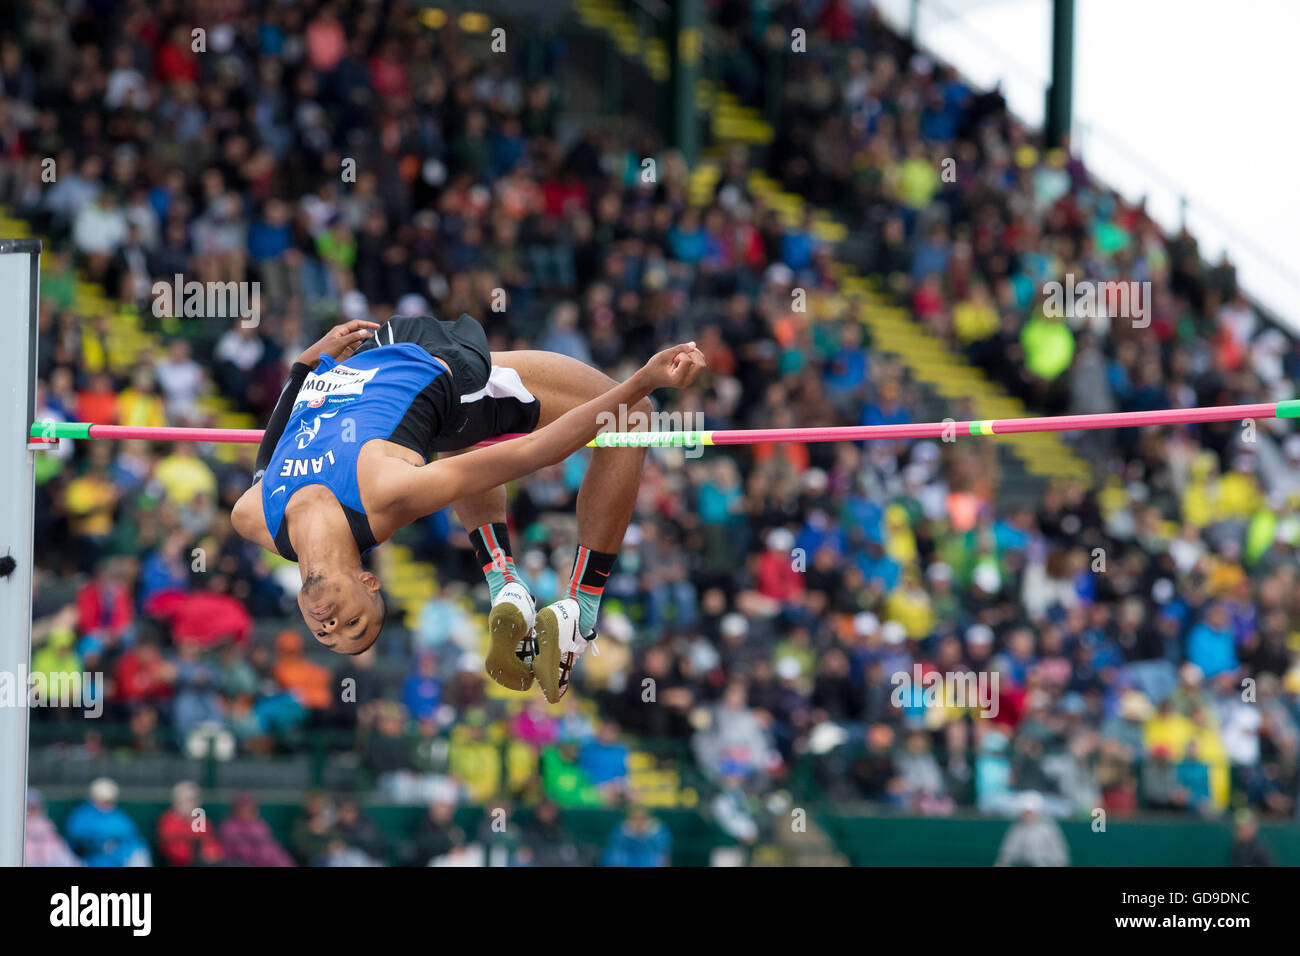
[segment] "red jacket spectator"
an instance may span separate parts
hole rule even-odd
[[[177,642],[194,641],[209,648],[230,639],[240,646],[250,638],[252,630],[252,618],[243,605],[236,599],[227,595],[211,592],[186,593],[168,589],[155,594],[147,603],[145,609],[147,613],[166,622],[171,626],[173,639]]]
[[[821,10],[818,16],[818,26],[827,31],[831,41],[842,42],[853,39],[855,32],[853,14],[845,0],[828,0]]]
[[[795,601],[803,592],[805,585],[803,574],[794,570],[792,556],[788,551],[767,550],[759,557],[758,572],[758,589],[760,593],[769,598],[783,602]]]
[[[119,640],[134,618],[131,598],[126,589],[108,580],[102,575],[89,582],[79,591],[76,599],[78,614],[78,633],[84,636],[94,634],[102,639]]]
[[[403,99],[409,96],[411,91],[408,71],[399,54],[390,46],[383,51],[381,55],[371,58],[368,67],[372,85],[377,93],[385,99]]]
[[[90,386],[77,393],[77,413],[79,420],[105,424],[118,424],[118,405],[117,394],[113,386],[111,377],[104,375],[95,377]]]
[[[551,180],[544,184],[543,191],[545,215],[556,218],[562,218],[572,210],[588,210],[588,192],[582,183],[572,178],[561,180]]]
[[[158,79],[165,83],[185,82],[194,83],[198,81],[199,73],[197,60],[192,51],[193,38],[186,26],[180,25],[173,29],[168,38],[158,49],[155,61],[155,71]]]
[[[174,667],[164,659],[156,645],[143,643],[123,653],[119,660],[114,675],[116,690],[115,699],[128,704],[155,698],[171,696],[172,691],[171,685],[174,675]]]
[[[160,816],[158,827],[158,839],[159,849],[170,866],[192,866],[198,864],[211,864],[221,861],[224,855],[217,839],[206,829],[196,832],[191,819],[170,808]]]

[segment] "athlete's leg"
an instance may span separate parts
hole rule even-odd
[[[548,700],[556,703],[568,687],[569,672],[593,635],[601,597],[634,509],[646,448],[601,448],[594,450],[578,495],[577,508],[579,539],[566,598],[538,613],[536,624],[537,652],[533,670]],[[492,354],[493,365],[514,369],[527,389],[540,402],[540,428],[572,409],[608,391],[616,383],[603,373],[569,357],[549,352],[523,350]],[[627,431],[648,430],[653,407],[647,398],[626,410]]]
[[[521,582],[517,580],[506,527],[506,496],[504,486],[460,499],[452,506],[464,527],[487,580],[492,608],[489,614],[489,646],[484,665],[492,679],[510,689],[524,691],[534,683],[531,664],[535,603]],[[375,348],[407,342],[421,346],[447,366],[461,394],[475,392],[486,384],[491,373],[486,335],[474,320],[466,315],[452,322],[442,322],[431,316],[397,316],[382,325],[362,348]],[[401,433],[406,443],[423,451],[435,447],[439,436],[430,432],[450,425],[437,414],[445,395],[434,382],[421,396],[409,429]],[[439,455],[454,455],[461,451],[440,451]]]
[[[488,584],[492,608],[489,614],[489,649],[485,659],[485,670],[495,681],[512,690],[525,691],[533,684],[531,634],[535,621],[534,601],[516,574],[507,528],[507,502],[505,486],[498,487],[460,499],[453,504],[454,511],[466,531]],[[460,451],[442,452],[439,457],[464,453]]]
[[[577,510],[580,543],[594,551],[616,554],[633,513],[646,449],[626,448],[599,448],[594,450],[578,495]],[[540,401],[539,427],[543,427],[572,409],[608,391],[616,383],[603,373],[567,356],[534,350],[492,353],[493,365],[515,369],[527,389]],[[628,410],[628,431],[648,430],[653,405],[646,399]]]
[[[492,528],[507,523],[507,498],[505,486],[498,487],[460,499],[453,503],[453,511],[478,551],[478,542],[474,540],[477,532],[482,534],[489,549],[489,557],[493,559],[484,566],[491,597],[495,598],[502,586],[514,577],[513,559],[508,544],[493,539]],[[469,449],[439,453],[439,458],[460,454]],[[503,561],[495,554],[497,550],[504,550]]]

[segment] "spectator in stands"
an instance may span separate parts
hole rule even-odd
[[[744,774],[760,776],[772,769],[779,759],[760,718],[746,706],[746,687],[743,682],[733,681],[726,689],[720,702],[711,708],[709,724],[696,733],[693,742],[696,757],[706,772],[719,779],[724,775],[724,766],[740,766]]]
[[[438,663],[436,655],[428,651],[423,651],[415,658],[413,671],[406,679],[403,686],[403,701],[409,713],[417,720],[428,720],[434,716],[441,701],[441,683],[436,676]]]
[[[38,678],[47,695],[54,694],[53,700],[56,705],[80,706],[83,700],[82,695],[83,671],[80,655],[76,651],[76,630],[77,608],[73,605],[68,605],[53,617],[45,633],[44,640],[33,653],[30,673],[33,678]],[[63,699],[58,696],[59,689],[66,689],[68,699]]]
[[[1056,822],[1042,813],[1043,803],[1040,795],[1029,791],[1022,799],[1023,807],[1020,819],[1009,828],[1002,841],[995,866],[1069,866],[1069,851],[1060,827]]]
[[[27,792],[26,805],[23,865],[31,867],[75,867],[83,865],[82,861],[74,854],[54,824],[46,814],[43,798],[39,790],[30,787]]]
[[[475,802],[481,802],[489,799],[499,791],[503,775],[503,770],[498,749],[488,738],[488,715],[484,709],[477,707],[462,716],[464,724],[453,732],[448,752],[448,771],[460,782],[469,798]]]
[[[155,467],[153,476],[162,486],[167,500],[180,507],[189,508],[198,500],[214,499],[217,491],[216,478],[210,466],[200,458],[193,443],[177,442],[172,445],[168,454],[160,459]]]
[[[524,828],[521,848],[518,854],[519,860],[530,865],[543,867],[576,866],[582,863],[578,846],[563,821],[558,807],[554,802],[543,799],[535,808],[532,818]]]
[[[422,782],[414,767],[413,744],[406,732],[407,719],[402,705],[389,701],[382,701],[376,711],[373,730],[361,739],[362,764],[374,777],[377,788],[394,801],[417,803],[422,801]]]
[[[476,843],[483,853],[483,865],[491,867],[513,866],[521,864],[520,853],[525,849],[520,825],[512,819],[512,806],[506,801],[498,800],[486,803],[478,831]]]
[[[896,761],[899,776],[898,786],[904,807],[926,814],[941,814],[951,812],[954,803],[946,791],[946,782],[942,769],[930,749],[929,735],[923,732],[913,732],[906,737],[903,752]]]
[[[131,598],[129,572],[121,561],[105,562],[92,579],[85,584],[77,594],[78,634],[82,637],[94,637],[102,643],[115,647],[130,645],[135,614]]]
[[[670,864],[671,839],[667,828],[640,805],[630,805],[625,818],[614,830],[607,841],[602,859],[602,865],[609,867],[662,867]]]
[[[140,367],[132,373],[130,384],[119,393],[117,401],[119,424],[140,427],[161,427],[166,425],[165,406],[152,370],[148,367]]]
[[[209,828],[207,813],[199,805],[199,787],[191,781],[181,781],[173,786],[171,805],[160,816],[157,827],[157,841],[161,855],[169,866],[213,865],[223,859],[221,846]]]
[[[295,856],[299,862],[310,865],[324,856],[334,836],[335,812],[329,796],[322,791],[314,791],[308,794],[301,812],[294,822],[292,832],[292,845]]]
[[[1239,867],[1270,867],[1276,865],[1273,853],[1259,837],[1257,820],[1249,810],[1241,810],[1236,814],[1234,822],[1234,833],[1229,865]]]
[[[260,816],[257,804],[251,794],[242,793],[236,795],[231,805],[230,814],[220,825],[217,831],[217,837],[225,858],[231,863],[250,866],[277,867],[294,866],[293,861],[274,836],[269,826]]]
[[[73,809],[64,826],[64,831],[71,847],[88,866],[150,866],[150,853],[133,820],[117,806],[119,788],[112,779],[100,777],[90,783],[88,801]]]
[[[438,865],[449,865],[452,859],[464,855],[468,844],[466,834],[455,822],[456,802],[448,787],[443,787],[429,804],[427,814],[421,817],[415,833],[415,855],[417,864],[429,866]]]
[[[272,672],[275,681],[284,691],[292,695],[301,707],[311,710],[323,710],[329,708],[333,698],[333,674],[329,669],[307,658],[303,651],[303,640],[297,632],[287,630],[279,633],[276,638],[276,657]]]
[[[437,650],[449,641],[453,648],[465,647],[477,636],[461,602],[464,592],[464,587],[457,582],[450,582],[440,594],[427,602],[421,610],[413,640],[418,648]]]
[[[188,591],[190,583],[189,536],[180,532],[174,532],[148,553],[142,564],[139,597],[140,606],[149,606],[160,593]]]
[[[82,205],[75,214],[72,231],[73,239],[77,251],[85,257],[87,268],[92,276],[101,280],[107,276],[110,262],[114,254],[127,237],[127,222],[115,192],[109,188],[100,190],[94,201]]]
[[[120,656],[114,674],[115,700],[125,706],[143,703],[150,700],[171,698],[177,669],[163,655],[156,641],[151,638],[142,638],[138,643]]]
[[[334,826],[334,835],[352,851],[361,854],[368,862],[364,865],[381,865],[388,857],[388,841],[373,819],[361,811],[355,799],[344,799],[339,803]]]
[[[215,683],[215,676],[209,663],[202,658],[199,644],[192,642],[182,642],[177,649],[175,692],[172,709],[172,721],[179,740],[188,741],[196,730],[210,731],[214,727],[224,726],[224,712],[221,698]]]
[[[89,571],[104,552],[112,532],[113,516],[119,500],[120,492],[112,481],[105,463],[88,466],[85,472],[70,482],[67,487],[66,507],[69,515],[69,525],[78,555],[78,566]]]
[[[594,739],[585,741],[580,745],[578,766],[592,785],[610,791],[618,791],[627,784],[628,748],[619,741],[619,729],[611,720],[603,723]]]
[[[156,364],[155,372],[165,400],[165,410],[168,420],[174,424],[184,426],[197,426],[203,424],[203,417],[197,403],[208,380],[205,371],[192,357],[190,344],[181,338],[171,342],[165,358]],[[95,422],[100,419],[87,419]]]
[[[1197,665],[1206,677],[1212,678],[1225,671],[1235,670],[1238,665],[1233,634],[1229,628],[1229,622],[1226,607],[1216,603],[1210,607],[1204,618],[1193,627],[1187,639],[1187,650],[1188,660]]]

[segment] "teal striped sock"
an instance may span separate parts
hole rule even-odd
[[[568,597],[577,600],[579,607],[579,630],[582,636],[587,637],[593,634],[605,585],[618,555],[595,551],[580,545],[577,549],[568,590]]]
[[[481,526],[470,532],[469,537],[479,564],[488,583],[491,600],[495,600],[501,589],[508,583],[519,580],[511,552],[508,531],[506,523],[493,523]]]

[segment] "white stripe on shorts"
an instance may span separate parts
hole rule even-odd
[[[496,398],[513,398],[525,404],[536,401],[535,397],[526,389],[516,370],[492,365],[488,381],[484,388],[472,393],[461,395],[460,403],[471,403],[487,397]]]

